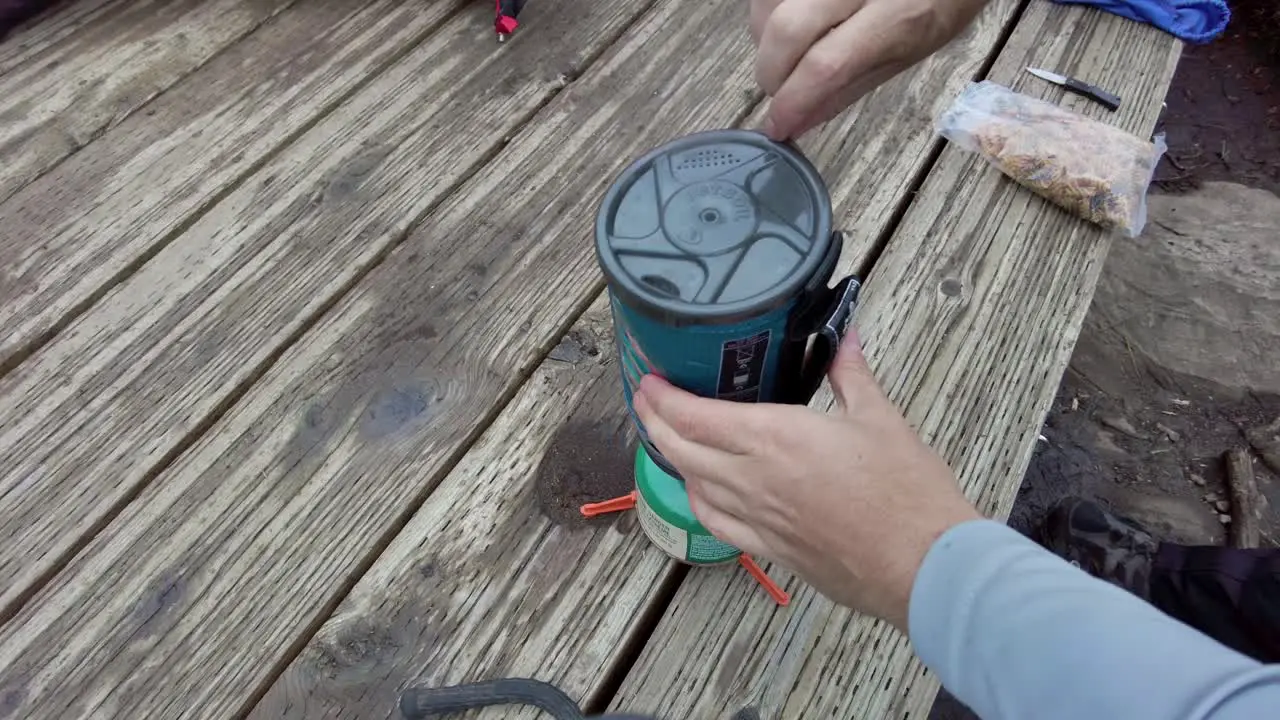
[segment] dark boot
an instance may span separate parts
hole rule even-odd
[[[1149,599],[1149,586],[1152,567],[1158,546],[1157,542],[1151,535],[1103,510],[1097,504],[1075,497],[1060,501],[1048,514],[1041,530],[1041,541],[1050,551],[1083,569],[1091,575],[1108,581],[1145,599]]]
[[[1138,595],[1163,612],[1242,653],[1268,663],[1280,662],[1280,551],[1273,549],[1245,550],[1213,546],[1190,546],[1159,542],[1143,530],[1112,515],[1091,502],[1078,498],[1069,498],[1059,503],[1048,515],[1041,531],[1041,542],[1054,553],[1097,576]]]

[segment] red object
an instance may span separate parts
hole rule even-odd
[[[519,24],[517,19],[512,17],[499,15],[495,21],[495,29],[498,34],[509,35],[517,28]]]
[[[751,557],[745,554],[739,556],[740,565],[753,577],[774,600],[779,606],[787,606],[789,602],[789,595],[768,576]]]
[[[500,36],[506,36],[512,34],[520,24],[514,14],[509,14],[504,9],[503,4],[503,0],[495,0],[495,31]]]
[[[633,491],[625,495],[601,502],[581,505],[580,512],[586,517],[593,517],[604,514],[630,510],[635,508],[637,499],[637,491]]]
[[[758,564],[751,557],[744,553],[739,556],[739,563],[762,587],[779,606],[788,606],[790,598],[788,594],[768,576]],[[636,507],[638,492],[634,490],[628,494],[601,502],[584,504],[580,507],[580,511],[583,516],[590,518],[605,514],[632,510]]]

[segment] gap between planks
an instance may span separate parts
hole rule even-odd
[[[706,61],[710,66],[720,68],[723,72],[716,73],[709,79],[702,76],[696,66],[693,70],[694,77],[700,80],[696,83],[669,83],[668,80],[672,77],[670,61],[663,53],[673,41],[676,46],[691,50],[695,42],[705,47],[705,40],[693,37],[686,31],[681,28],[673,28],[663,27],[659,29],[672,31],[667,33],[666,44],[654,40],[659,34],[653,22],[649,22],[640,36],[627,43],[627,54],[620,60],[616,59],[610,60],[607,64],[613,66],[608,77],[615,88],[624,71],[619,69],[619,63],[640,63],[649,82],[656,92],[671,92],[683,97],[689,97],[689,93],[696,93],[696,96],[705,98],[709,93],[719,92],[734,99],[730,107],[740,109],[734,110],[735,116],[742,112],[741,107],[743,99],[752,100],[749,92],[744,96],[738,88],[742,86],[743,79],[737,78],[731,89],[726,89],[722,83],[730,75],[728,61],[717,53]],[[573,111],[578,104],[594,101],[605,112],[598,122],[604,122],[606,118],[612,120],[617,120],[617,132],[612,137],[603,139],[625,139],[635,143],[634,137],[639,131],[647,129],[642,125],[638,128],[624,125],[623,120],[631,122],[635,116],[629,109],[622,115],[614,116],[621,111],[614,99],[607,95],[599,93],[590,96],[585,89],[558,103],[555,110],[545,124],[552,126],[523,133],[518,139],[525,149],[548,147],[548,140],[562,140],[556,132],[557,128],[563,131],[576,130],[579,143],[594,143],[602,140],[596,128],[579,128]],[[597,53],[605,48],[611,39],[608,28],[625,26],[626,22],[619,26],[619,17],[615,14],[622,11],[629,13],[626,17],[632,19],[639,16],[647,5],[636,3],[628,5],[617,3],[608,6],[597,4],[590,4],[585,8],[566,3],[563,8],[552,14],[553,17],[571,18],[576,32],[586,35],[581,45],[585,47],[590,46],[594,40]],[[525,171],[535,173],[518,179],[520,184],[506,188],[510,191],[500,198],[493,193],[495,184],[511,183],[511,178],[505,172],[496,178],[492,173],[481,181],[473,180],[471,186],[483,181],[484,185],[481,189],[487,191],[478,193],[474,197],[490,202],[497,202],[499,211],[504,206],[503,199],[510,203],[523,203],[538,202],[533,194],[551,178],[538,175],[549,171],[554,178],[554,169],[548,170],[545,162],[541,162],[539,157],[528,158],[526,154]],[[178,586],[187,587],[186,583],[190,578],[184,578],[185,569],[175,568],[174,574],[170,574],[162,581],[163,587],[158,588],[159,594],[155,595],[164,607],[153,609],[145,603],[143,607],[135,608],[138,614],[134,614],[135,619],[148,623],[152,630],[159,631],[152,638],[167,634],[162,628],[184,619],[175,613],[161,612],[168,609],[166,603],[183,594]],[[311,412],[306,413],[306,426],[300,429],[306,432],[315,432],[324,433],[332,428],[325,428],[328,419],[324,415],[330,405],[322,403],[310,407]],[[449,290],[466,291],[465,296],[455,298],[448,295],[444,299],[451,303],[443,309],[448,309],[452,304],[461,302],[472,303],[480,299],[479,293],[467,290],[466,281],[449,285]],[[474,216],[467,207],[458,208],[459,202],[453,202],[454,211],[449,216],[449,222],[462,223],[470,223]],[[114,657],[116,662],[129,664],[136,669],[141,658],[131,652],[122,657],[117,647],[115,651],[107,650],[108,656]],[[299,452],[305,455],[319,439],[315,436],[309,437],[296,438],[297,443],[292,446],[291,452]],[[280,469],[298,475],[298,479],[305,481],[309,475],[307,467],[297,467],[300,458],[287,463]],[[174,501],[172,493],[174,487],[171,481],[166,485],[162,481],[151,495],[152,499],[159,492],[162,500]],[[21,642],[20,638],[26,634],[24,628],[30,627],[20,618],[8,625],[7,629],[18,634],[10,637]],[[46,684],[50,678],[42,675],[23,682],[24,692],[32,691]],[[429,328],[409,328],[391,327],[393,333],[403,330],[416,331],[420,333],[405,340],[420,339],[430,340],[428,331],[435,332]],[[142,514],[142,520],[152,517],[157,509],[164,510],[144,503],[135,503],[132,508]],[[243,503],[234,503],[235,507],[245,512],[257,513],[259,509],[252,498],[245,498]],[[164,667],[173,667],[161,656],[148,656],[144,663],[154,670],[158,664]],[[188,538],[195,540],[215,540],[234,526],[224,526],[210,530],[214,537]],[[371,422],[362,424],[361,429],[370,433],[376,438],[382,432],[377,426],[377,422],[366,417]],[[103,702],[117,702],[119,698],[107,698],[95,694],[93,698],[87,701],[94,707],[101,707]],[[198,502],[191,511],[208,519],[209,508],[207,502]],[[233,574],[212,579],[219,582],[227,582],[236,587],[241,581],[240,576]],[[461,271],[465,270],[469,275],[464,274],[463,278],[476,276],[477,268],[483,268],[475,262],[471,262],[464,268],[457,268]],[[462,243],[461,247],[468,247],[465,235],[455,234],[448,239],[455,245]],[[509,261],[514,260],[505,244],[499,248],[493,248],[503,254],[502,260]],[[232,692],[228,702],[243,702],[245,694],[241,692]],[[580,57],[581,49],[569,41],[570,58]],[[418,291],[419,286],[413,283],[409,283],[402,287],[394,284],[392,289],[403,289],[409,291]],[[608,154],[594,153],[585,153],[583,160],[589,161],[594,158],[601,157],[608,158]],[[263,486],[251,481],[250,490],[255,487],[266,492],[277,489],[269,485]],[[196,704],[180,703],[179,709],[189,710],[194,707],[205,707],[203,703]],[[443,439],[451,444],[458,440],[466,441],[465,435],[452,437],[447,435]],[[146,686],[161,692],[172,690],[162,684],[157,686],[149,683]],[[260,638],[258,642],[248,643],[245,649],[262,650]],[[374,506],[381,514],[396,506],[383,504]],[[297,600],[296,588],[290,588],[287,604]],[[152,631],[147,631],[140,638],[131,633],[127,641],[144,640]],[[139,559],[147,566],[151,566],[152,558],[147,556],[148,549]],[[99,546],[112,543],[110,537],[103,537],[94,541],[100,541]],[[635,67],[629,67],[624,69],[631,74],[629,81],[634,82]],[[518,39],[506,45],[508,49],[522,46]],[[442,386],[437,389],[450,391],[451,396],[457,388],[450,386]],[[207,620],[197,616],[189,619],[198,625]],[[595,173],[587,173],[584,181],[591,182],[595,180]],[[658,126],[649,132],[666,132],[666,126]],[[555,221],[561,220],[552,212],[543,216]],[[512,238],[504,232],[499,235],[504,243]],[[527,25],[530,32],[538,29],[537,24],[532,22]],[[311,461],[323,462],[325,457],[316,454]],[[218,664],[220,670],[214,673],[230,671],[226,665]],[[573,193],[568,193],[574,203],[582,199]],[[316,611],[315,605],[301,609],[309,613]],[[72,698],[54,699],[54,703],[63,700],[70,702],[79,702]],[[365,309],[358,303],[343,303],[349,307],[353,305],[358,309]],[[202,677],[198,688],[208,688],[208,685]],[[689,11],[701,13],[707,11],[704,6]],[[181,561],[183,565],[195,561],[191,556]],[[717,112],[723,112],[725,108],[713,106],[710,110]],[[12,659],[18,656],[5,651],[4,657]],[[124,601],[134,608],[134,599],[130,597]],[[452,259],[458,256],[454,253],[446,253],[446,259]],[[289,502],[294,499],[294,495],[286,495],[282,498]],[[252,544],[257,542],[256,536],[245,538]],[[280,645],[287,645],[287,641],[283,643],[277,643],[273,652],[277,652]],[[253,672],[261,672],[262,665],[255,665]],[[89,652],[98,653],[102,648],[89,648]],[[452,279],[458,274],[451,272],[444,275]],[[545,212],[549,210],[540,204],[536,208]],[[412,261],[414,257],[407,252],[400,257],[408,257]],[[731,117],[721,117],[721,122],[734,119]],[[391,309],[396,313],[402,310],[393,305]],[[325,353],[328,358],[336,358],[333,353]],[[434,318],[431,313],[419,317]],[[186,655],[181,654],[169,660],[175,660]],[[326,373],[322,370],[319,377],[324,378]],[[154,547],[153,543],[147,541],[146,546]],[[669,5],[666,10],[669,15],[672,9]],[[114,527],[121,528],[121,523],[115,523]],[[710,125],[720,124],[712,119]],[[112,535],[110,529],[103,535]],[[114,549],[119,549],[117,544],[110,546]],[[214,475],[221,475],[222,471],[216,471]],[[188,692],[201,692],[193,688]],[[110,575],[117,576],[119,569]],[[383,524],[378,522],[374,527],[379,527]],[[143,703],[148,707],[155,707],[148,703]],[[236,605],[243,607],[243,603],[237,602]],[[556,202],[571,202],[563,199]],[[395,337],[386,337],[387,342]],[[501,272],[495,272],[495,276],[500,276]],[[279,373],[272,373],[278,379]],[[255,411],[262,408],[255,405]],[[386,272],[394,272],[393,267]],[[433,401],[441,398],[431,397]],[[465,374],[458,379],[465,379]],[[459,230],[466,229],[462,225]],[[337,438],[344,437],[340,433]],[[640,100],[650,100],[647,97]],[[116,534],[117,542],[120,536]],[[393,177],[389,181],[398,179]],[[698,122],[707,122],[703,119]],[[555,57],[550,62],[554,63]]]
[[[76,656],[31,674],[0,676],[0,682],[21,682],[28,702],[215,709],[250,697],[283,648],[308,630],[378,544],[378,531],[430,488],[476,430],[476,407],[491,407],[540,355],[550,333],[560,331],[570,305],[600,288],[589,246],[580,236],[591,212],[590,200],[628,158],[675,134],[731,122],[755,103],[749,75],[749,40],[716,32],[730,21],[746,23],[737,4],[686,4],[678,10],[700,20],[692,30],[671,17],[675,3],[662,3],[665,22],[647,20],[585,81],[547,107],[545,121],[527,128],[490,167],[472,178],[465,198],[456,193],[414,237],[291,348],[202,440],[169,468],[5,629],[4,656],[24,654],[24,667],[41,665],[28,640],[62,638],[40,646]],[[930,84],[921,91],[899,81],[882,88],[841,126],[819,136],[813,154],[848,172],[832,199],[852,211],[843,225],[853,231],[850,253],[875,236],[932,146],[931,120],[941,98],[953,95],[977,67],[944,54],[922,64],[910,76]],[[566,159],[558,173],[537,155],[554,142]],[[207,348],[237,356],[238,335],[225,335]],[[43,690],[66,683],[88,695],[51,699]],[[261,587],[267,567],[291,574],[281,587]],[[643,125],[656,96],[667,110],[659,126]],[[428,363],[429,377],[393,362],[407,355]],[[407,423],[393,432],[382,428],[380,418],[401,412]],[[255,308],[281,291],[267,282],[251,302]],[[286,544],[295,522],[322,524]],[[227,649],[259,657],[216,660],[209,653]],[[916,133],[903,137],[901,116],[914,118]],[[990,50],[990,35],[976,41],[980,59]],[[234,634],[251,628],[256,640],[244,643]],[[434,241],[428,258],[415,251],[426,240]],[[325,529],[345,533],[342,539],[322,540]],[[208,633],[229,632],[224,648]],[[181,523],[209,524],[181,534]],[[485,247],[467,240],[475,237],[495,238]],[[276,248],[272,260],[291,255]],[[433,287],[430,277],[450,279]]]
[[[489,31],[479,6],[452,16],[432,42],[418,48],[263,167],[253,184],[243,185],[43,351],[0,382],[0,393],[11,402],[0,410],[0,455],[8,469],[0,488],[0,525],[16,542],[0,549],[0,619],[6,618],[241,397],[289,347],[404,240],[416,224],[504,148],[504,134],[517,132],[653,4],[651,0],[635,0],[602,10],[560,4],[527,23],[527,30],[546,33],[568,23],[582,36],[561,52],[548,54],[529,41],[481,45],[484,60],[455,73],[477,33]],[[85,373],[95,400],[76,396],[64,404],[66,375]],[[294,274],[279,275],[252,264],[264,255],[279,263],[296,262]],[[242,302],[219,304],[229,279],[250,287]],[[73,496],[78,506],[53,526],[39,508],[62,507]],[[314,284],[318,297],[299,293],[288,282],[299,276]],[[432,158],[429,177],[413,177],[422,154]],[[97,348],[118,343],[125,346],[106,361],[95,355]],[[103,422],[90,422],[102,401],[114,408]],[[424,113],[415,101],[437,100],[433,111]],[[113,487],[92,481],[103,476],[120,478]],[[233,336],[240,345],[215,341],[217,335]],[[254,202],[275,215],[264,220]],[[215,374],[216,393],[202,374]],[[132,407],[140,398],[157,406]],[[291,175],[290,181],[271,182],[278,175]],[[244,326],[260,326],[247,338]],[[150,384],[158,376],[167,389]],[[268,313],[262,322],[251,313]]]
[[[0,255],[4,260],[0,289],[0,378],[18,366],[167,246],[289,145],[460,13],[475,7],[464,0],[437,2],[424,9],[414,0],[370,0],[351,8],[340,3],[304,4],[289,8],[210,61],[77,154],[71,156],[0,205]]]
[[[549,413],[544,408],[548,405],[559,407],[578,407],[575,418],[585,409],[588,415],[599,413],[616,422],[621,415],[619,401],[620,389],[615,386],[616,377],[608,373],[604,387],[605,392],[599,393],[598,382],[586,383],[584,376],[575,379],[579,386],[586,384],[590,386],[594,402],[582,404],[576,394],[565,397],[548,397],[536,389],[532,391],[537,400],[528,400],[521,397],[505,410],[497,425],[490,427],[480,445],[473,448],[463,462],[471,467],[456,468],[447,482],[471,488],[475,466],[480,466],[479,474],[485,474],[489,453],[497,453],[538,456],[546,449],[536,446],[531,450],[524,450],[521,439],[527,432],[527,417],[535,412],[530,408],[539,408],[537,422],[533,424],[535,432],[530,434],[539,435],[548,431],[548,423],[542,422]],[[307,675],[318,670],[336,658],[341,662],[345,646],[351,642],[351,638],[369,630],[370,626],[377,627],[378,620],[356,613],[350,618],[345,612],[334,618],[328,632],[317,638],[309,655],[300,657],[294,664],[291,675],[279,680],[275,688],[276,695],[270,697],[258,710],[263,717],[277,717],[284,708],[305,708],[304,714],[311,715],[335,711],[334,707],[324,707],[324,700],[317,701],[314,680],[308,681]],[[642,620],[633,625],[629,635],[616,647],[606,644],[614,654],[613,665],[597,670],[605,678],[583,703],[589,708],[602,706],[612,693],[608,686],[612,683],[611,677],[627,669],[628,644],[645,636],[648,623]],[[435,513],[429,508],[422,512],[427,520],[419,518],[416,523],[417,527],[406,530],[402,535],[404,542],[419,551],[420,538],[428,537],[429,531],[424,528],[436,528],[442,520],[440,506],[450,506],[449,497],[461,491],[456,487],[438,489],[428,500],[429,505],[435,506]],[[367,578],[367,584],[373,588],[381,589],[393,582],[390,578],[409,576],[411,568],[404,567],[405,560],[401,559],[397,570],[393,571],[384,568],[372,578]],[[365,716],[378,713],[374,707],[352,706],[352,702],[361,702],[368,695],[386,699],[386,692],[372,692],[365,687],[353,692],[361,697],[355,700],[347,699],[341,709]],[[508,538],[504,533],[505,525],[496,531],[491,527],[472,528],[454,533],[466,536],[486,536],[496,544],[505,544]],[[358,598],[351,603],[359,607],[378,607],[384,613],[390,605],[392,615],[399,613],[403,607],[404,598],[397,598],[381,602]],[[515,468],[502,468],[501,482],[509,482],[533,470],[522,465]],[[477,667],[452,655],[447,662],[440,662],[438,657],[434,664],[446,668],[464,667],[472,674]],[[589,334],[591,326],[597,325],[602,311],[597,306],[594,320],[586,319],[578,326],[579,337]],[[827,128],[826,139],[843,139],[849,130],[848,126]],[[539,374],[522,388],[521,392],[529,392],[529,387],[542,388],[542,383],[551,379],[546,375]],[[644,607],[644,613],[659,611],[664,605],[660,595],[656,603]],[[553,369],[546,369],[548,365],[555,369],[558,361],[544,361],[541,373],[556,373]],[[396,566],[395,551],[383,555],[386,564]],[[470,630],[452,629],[453,635],[465,635],[469,640],[474,639]],[[454,681],[458,678],[441,676],[429,678],[441,683]],[[435,556],[452,554],[435,546],[432,551]],[[516,641],[508,640],[502,644],[508,647],[516,647]],[[342,703],[344,699],[329,697],[329,702]],[[388,690],[384,681],[378,684],[379,690]],[[453,608],[447,615],[457,615],[460,608]],[[925,114],[923,126],[927,128],[929,117]],[[564,582],[572,585],[574,578],[565,578]],[[472,507],[468,514],[479,511],[480,507]],[[486,675],[499,672],[485,665],[490,671]],[[581,683],[581,676],[569,679]],[[623,565],[633,558],[624,556]],[[931,152],[925,152],[926,159],[933,156]],[[670,582],[674,576],[668,575],[664,579]],[[587,583],[598,591],[596,583]],[[523,527],[525,522],[516,522],[515,525]],[[430,620],[422,619],[422,623],[430,624]],[[922,134],[927,138],[931,135],[926,131]],[[464,480],[456,480],[456,476],[463,476]],[[836,191],[849,189],[836,187]],[[891,218],[897,211],[888,214]],[[319,695],[324,696],[325,692],[321,690]],[[453,594],[462,592],[454,589]],[[596,381],[600,377],[592,375]],[[584,423],[585,428],[591,423]],[[592,498],[577,498],[583,500]]]
[[[100,22],[85,22],[67,35],[39,48],[18,49],[9,59],[0,80],[0,119],[9,121],[0,123],[0,200],[4,200],[88,144],[187,75],[288,7],[294,0],[123,0],[110,6]],[[14,39],[41,35],[40,23],[60,24],[57,14],[27,28]],[[56,11],[60,15],[76,16],[71,2]]]
[[[131,0],[82,0],[77,2],[61,2],[53,9],[46,8],[13,29],[8,36],[0,36],[0,79],[12,69],[21,65],[48,48],[59,43],[88,23],[110,12],[116,2],[127,2]]]

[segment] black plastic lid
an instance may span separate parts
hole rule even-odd
[[[742,130],[722,130],[691,134],[651,151],[624,170],[605,194],[596,219],[596,253],[610,287],[636,308],[668,319],[721,323],[762,313],[794,298],[821,264],[832,240],[832,210],[828,192],[817,170],[793,147],[771,141],[761,133]]]

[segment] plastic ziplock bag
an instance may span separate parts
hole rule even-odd
[[[1144,141],[1116,127],[1024,95],[992,82],[971,83],[935,125],[940,134],[963,149],[977,153],[1016,182],[1079,217],[1133,238],[1140,234],[1147,220],[1146,196],[1157,164],[1168,148],[1161,134],[1152,142]]]

